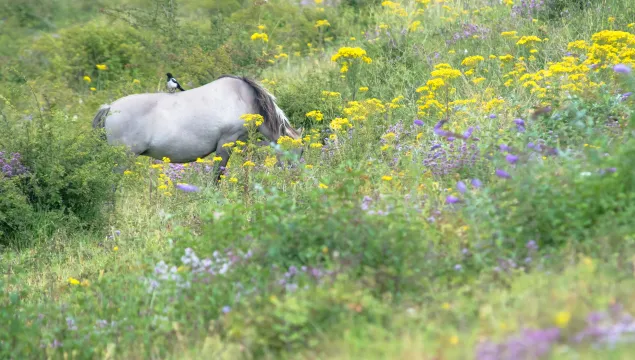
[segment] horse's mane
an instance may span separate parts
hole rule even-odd
[[[276,99],[274,95],[269,92],[254,80],[246,77],[231,75],[221,75],[218,79],[227,77],[241,80],[248,84],[254,91],[257,105],[260,114],[264,119],[264,125],[273,135],[277,137],[288,134],[292,136],[297,139],[300,135],[291,125],[284,113],[275,103]]]

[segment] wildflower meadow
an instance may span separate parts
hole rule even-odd
[[[0,3],[0,359],[628,359],[635,353],[635,98],[635,10],[628,0],[340,0],[102,0],[13,0]],[[122,146],[111,146],[91,124],[100,106],[130,94],[166,92],[166,72],[174,75],[186,92],[229,74],[252,78],[270,92],[294,128],[303,129],[300,138],[285,136],[264,145],[257,130],[265,118],[252,112],[241,116],[249,136],[222,146],[231,154],[227,165],[217,153],[185,164],[169,158],[133,157]]]

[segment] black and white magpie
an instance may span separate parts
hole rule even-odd
[[[179,89],[181,91],[185,91],[177,81],[172,75],[171,73],[168,73],[166,74],[168,79],[167,83],[167,87],[169,92],[173,92],[176,90],[174,89]]]

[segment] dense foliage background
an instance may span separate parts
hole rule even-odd
[[[424,359],[627,358],[635,348],[635,280],[635,142],[633,138],[635,73],[635,11],[628,1],[525,0],[307,1],[99,0],[14,0],[0,3],[0,273],[0,358],[163,358],[393,358]],[[281,140],[277,147],[256,148],[252,142],[236,144],[220,185],[213,185],[214,155],[190,164],[172,164],[169,159],[129,158],[122,149],[108,146],[90,126],[99,106],[129,94],[165,91],[165,72],[171,72],[187,90],[207,83],[226,73],[254,77],[272,92],[295,127],[306,127],[302,141]],[[275,157],[295,147],[305,147],[304,156],[279,167]]]

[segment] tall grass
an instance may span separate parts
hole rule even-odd
[[[537,4],[487,1],[321,2],[301,4],[280,0],[254,3],[153,0],[111,5],[98,13],[92,3],[51,1],[47,8],[72,7],[76,12],[46,12],[29,1],[12,3],[0,29],[12,29],[0,38],[12,50],[0,53],[0,122],[10,131],[0,132],[0,161],[11,165],[0,173],[0,231],[1,241],[0,352],[6,358],[449,358],[627,358],[633,348],[632,283],[635,266],[632,188],[633,72],[616,64],[633,67],[635,43],[633,11],[625,0],[587,4],[554,0]],[[105,146],[89,127],[98,106],[130,93],[164,91],[164,74],[170,70],[187,89],[202,85],[227,72],[255,77],[275,95],[294,126],[307,129],[301,144],[283,140],[274,147],[257,148],[250,143],[237,144],[219,186],[213,186],[214,155],[193,164],[178,164],[146,158],[124,159],[118,149]],[[177,183],[196,184],[199,192],[180,192]],[[294,160],[289,149],[305,146],[303,158]],[[124,163],[130,166],[121,177],[112,169]],[[279,155],[288,156],[285,166],[275,164]]]

